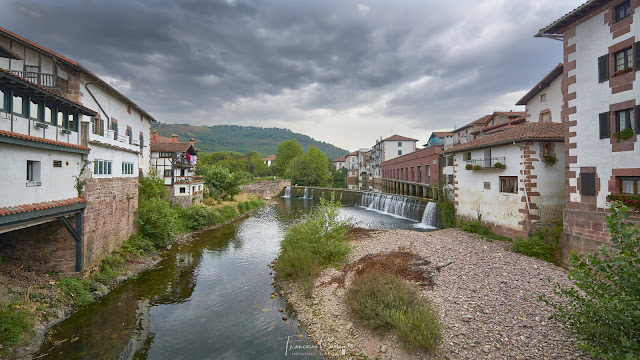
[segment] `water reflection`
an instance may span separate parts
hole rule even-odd
[[[40,353],[46,359],[284,359],[287,337],[294,336],[300,345],[311,345],[310,341],[293,314],[289,314],[289,321],[283,322],[277,308],[287,308],[283,299],[269,297],[274,290],[268,265],[277,257],[280,241],[289,227],[317,204],[317,200],[288,198],[266,207],[244,220],[199,235],[189,245],[173,247],[157,269],[143,273],[139,278],[130,280],[98,302],[86,307],[55,327]],[[342,216],[351,219],[355,225],[368,228],[411,228],[417,222],[353,206],[341,208]],[[316,349],[306,358],[323,358]]]

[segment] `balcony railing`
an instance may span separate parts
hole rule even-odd
[[[64,94],[68,94],[68,84],[67,80],[61,78],[56,75],[52,74],[46,74],[35,72],[31,72],[11,70],[11,73],[21,78],[41,86]]]
[[[174,177],[174,183],[192,183],[203,182],[204,180],[204,176],[199,176],[195,175],[197,176],[178,176]]]
[[[495,164],[499,164],[503,165],[499,168],[504,168],[505,164],[505,157],[491,157],[493,158],[474,159],[466,160],[466,164],[474,167],[479,166],[483,169],[496,168]]]

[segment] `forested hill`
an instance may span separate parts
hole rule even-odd
[[[187,142],[192,136],[196,141],[196,147],[206,152],[225,151],[235,151],[245,154],[253,149],[265,157],[276,153],[278,144],[286,140],[296,140],[306,151],[312,144],[332,159],[346,155],[348,151],[324,142],[317,141],[308,136],[290,131],[282,128],[268,128],[226,125],[204,126],[193,126],[185,124],[157,124],[152,124],[152,130],[157,130],[161,136],[169,137],[173,134],[177,134],[180,142]]]

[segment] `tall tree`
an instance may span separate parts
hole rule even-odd
[[[329,170],[329,162],[326,156],[318,149],[313,146],[312,145],[306,153],[295,158],[290,162],[290,166],[285,174],[290,175],[293,182],[300,185],[307,185],[326,186],[330,175]]]
[[[295,140],[286,140],[278,145],[277,150],[275,163],[272,166],[274,173],[279,176],[283,176],[285,172],[289,167],[289,163],[296,157],[303,154],[303,150],[301,145]]]

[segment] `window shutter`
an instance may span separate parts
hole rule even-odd
[[[609,54],[606,54],[598,58],[598,64],[599,82],[601,83],[607,81],[609,78]]]
[[[605,139],[610,138],[610,116],[609,112],[599,113],[600,134],[600,139]]]
[[[581,195],[586,196],[595,196],[595,173],[581,173]]]
[[[105,122],[102,118],[100,121],[101,128],[100,126],[100,135],[103,136],[104,136],[105,124]]]
[[[635,59],[635,69],[636,71],[640,71],[640,41],[639,41],[634,44],[635,54],[634,53]]]
[[[636,134],[640,134],[640,105],[636,105],[635,108],[634,115],[635,113],[635,132]]]

